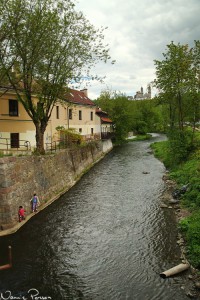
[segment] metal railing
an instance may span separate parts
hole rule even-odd
[[[113,139],[114,137],[114,132],[101,132],[101,139],[104,140]]]
[[[67,148],[71,148],[72,146],[79,145],[80,143],[80,141],[76,139],[73,142],[73,139],[69,139],[66,137],[64,137],[58,140],[46,143],[45,144],[45,150],[52,153],[57,151],[58,150]],[[103,140],[112,139],[114,136],[114,132],[103,132],[96,134],[82,135],[82,140],[88,143],[92,141]]]
[[[11,152],[16,151],[31,151],[31,145],[29,141],[27,140],[20,140],[16,139],[4,138],[0,137],[0,151],[7,151]]]
[[[54,141],[46,143],[45,142],[46,151],[49,152],[55,152],[59,149],[61,149],[60,142],[60,140],[56,140],[58,141]]]
[[[100,140],[101,138],[101,134],[100,133],[96,133],[94,134],[82,135],[83,140],[85,141]]]

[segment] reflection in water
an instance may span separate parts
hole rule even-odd
[[[12,270],[7,270],[0,274],[0,289],[2,293],[10,289],[15,297],[22,297],[31,288],[37,288],[41,296],[48,296],[54,299],[81,299],[102,300],[113,299],[156,300],[187,299],[180,287],[184,276],[164,280],[158,275],[163,271],[179,263],[180,254],[176,244],[176,230],[174,218],[171,211],[160,210],[160,196],[164,187],[162,176],[165,170],[162,164],[152,156],[149,150],[150,141],[130,143],[116,148],[91,170],[68,192],[44,211],[40,212],[34,219],[29,222],[16,234],[0,240],[3,249],[9,244],[13,246],[14,266]]]

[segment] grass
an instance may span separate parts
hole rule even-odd
[[[0,151],[0,158],[4,157],[13,156],[13,154],[11,153],[4,154],[4,153]]]
[[[144,134],[142,135],[141,133],[140,135],[136,135],[135,137],[131,139],[132,138],[127,139],[127,142],[140,141],[147,140],[151,138],[152,136],[149,134]]]
[[[200,269],[200,150],[196,148],[195,152],[194,152],[189,155],[187,160],[179,164],[173,164],[173,158],[170,154],[168,146],[168,141],[162,142],[157,142],[151,145],[153,150],[156,157],[159,158],[170,171],[169,174],[169,178],[175,181],[179,187],[189,183],[188,189],[184,195],[183,194],[180,201],[181,207],[187,208],[191,212],[190,216],[183,219],[179,222],[179,226],[185,238],[187,245],[187,255],[188,259],[193,266]]]

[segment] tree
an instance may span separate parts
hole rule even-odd
[[[194,133],[196,125],[197,122],[200,121],[200,41],[195,41],[195,45],[193,49],[193,71],[194,75],[192,85],[191,83],[192,89],[192,91],[190,95],[192,104],[189,108],[188,106],[188,111],[190,112],[189,116],[189,120],[193,125],[193,133]]]
[[[0,40],[0,66],[1,74],[6,74],[6,79],[9,84],[16,92],[18,99],[22,104],[35,125],[36,131],[36,149],[40,154],[44,153],[44,134],[53,108],[57,101],[61,100],[70,82],[75,81],[79,81],[85,71],[89,77],[91,68],[100,60],[106,62],[110,59],[108,46],[103,44],[103,37],[104,27],[97,30],[85,19],[82,13],[75,11],[75,6],[71,0],[0,0],[0,29],[1,33]],[[94,75],[93,78],[100,80],[98,76]]]
[[[106,90],[102,92],[100,96],[95,102],[97,105],[101,107],[101,109],[106,111],[112,120],[115,127],[115,138],[117,143],[120,143],[125,140],[129,131],[131,130],[131,120],[130,107],[130,103],[126,96],[123,94],[119,92],[114,92]]]
[[[200,77],[199,72],[200,60],[199,41],[195,41],[195,45],[192,49],[187,45],[174,44],[173,42],[169,45],[167,45],[167,52],[163,54],[165,60],[161,61],[155,60],[157,78],[155,82],[156,87],[161,91],[158,97],[162,103],[166,105],[169,111],[170,128],[169,135],[169,142],[174,158],[179,162],[185,159],[193,147],[194,139],[194,133],[195,125],[199,117],[200,99],[199,95]],[[192,121],[193,125],[193,135],[191,135],[191,131],[186,130],[185,122]]]
[[[178,122],[179,130],[183,131],[184,121],[186,116],[186,112],[184,110],[184,97],[187,93],[191,93],[191,88],[192,82],[195,82],[195,75],[193,69],[193,52],[188,45],[175,45],[172,41],[171,44],[167,46],[167,52],[163,54],[165,60],[161,61],[155,60],[156,70],[156,74],[157,78],[155,81],[155,85],[160,91],[159,97],[163,103],[167,103],[169,110],[170,124],[170,128],[173,129],[176,122]]]

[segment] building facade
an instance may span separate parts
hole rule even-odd
[[[101,138],[102,125],[102,121],[100,117],[96,112],[97,106],[88,97],[87,90],[83,90],[79,91],[71,89],[67,91],[62,100],[58,100],[52,111],[44,136],[44,143],[48,144],[59,139],[57,127],[62,127],[66,129],[72,128],[86,138],[97,137]],[[35,133],[36,135],[35,127],[31,119],[28,115],[22,104],[17,99],[16,93],[11,89],[6,89],[2,87],[0,90],[0,150],[13,149],[19,149],[21,150],[29,148],[33,150],[36,144]],[[37,103],[37,99],[35,96],[35,100]]]

